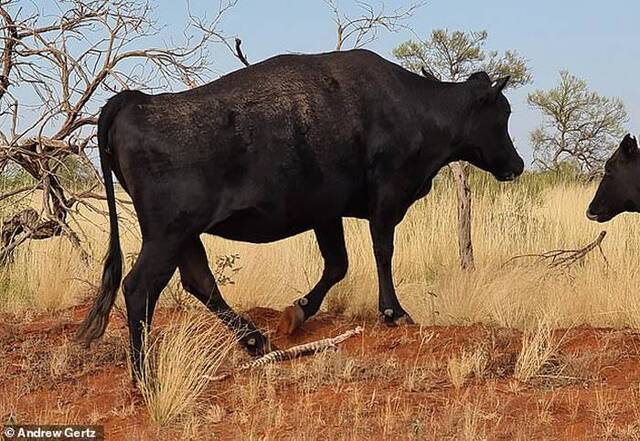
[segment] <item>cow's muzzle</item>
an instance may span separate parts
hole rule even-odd
[[[595,213],[589,208],[586,212],[586,216],[589,220],[594,221],[601,223],[606,222],[613,218],[611,215],[603,213]]]
[[[503,182],[508,182],[512,181],[516,179],[517,175],[515,172],[511,172],[507,173],[501,174],[495,176],[498,181]]]
[[[513,181],[523,173],[524,169],[524,161],[518,156],[510,161],[508,166],[503,168],[503,170],[497,173],[493,173],[496,179],[502,182],[506,182]]]

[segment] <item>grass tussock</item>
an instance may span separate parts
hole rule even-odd
[[[202,313],[190,312],[184,317],[173,321],[152,338],[146,339],[152,341],[144,348],[145,358],[143,378],[138,385],[152,421],[161,426],[186,417],[193,413],[199,404],[199,399],[208,384],[207,377],[215,374],[235,344],[235,339],[218,320],[212,320]]]
[[[527,382],[539,374],[552,357],[557,349],[558,344],[554,339],[552,329],[548,322],[544,321],[540,321],[536,328],[531,331],[525,331],[522,340],[522,348],[518,356],[515,367],[514,376],[518,380],[522,382]]]
[[[469,378],[473,375],[475,378],[482,379],[488,361],[486,352],[482,348],[478,348],[473,351],[464,351],[459,355],[448,358],[447,369],[449,379],[455,388],[458,389],[464,386]]]

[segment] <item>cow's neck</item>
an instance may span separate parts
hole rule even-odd
[[[465,152],[461,142],[462,134],[473,98],[465,83],[440,83],[436,86],[430,85],[425,91],[422,99],[431,104],[426,106],[423,125],[426,129],[424,148],[430,171],[434,169],[434,174],[444,166],[453,161],[461,160]]]

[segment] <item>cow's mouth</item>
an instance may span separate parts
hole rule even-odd
[[[495,175],[496,179],[501,182],[509,182],[514,180],[517,176],[515,172],[506,172],[508,173],[504,173]]]
[[[608,214],[602,213],[594,213],[587,209],[586,216],[589,220],[594,221],[601,223],[606,222],[612,219],[614,216]]]

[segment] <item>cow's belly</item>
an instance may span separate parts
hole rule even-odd
[[[344,217],[351,217],[366,218],[366,204],[361,197],[354,201],[345,201],[334,203],[340,198],[336,194],[334,198],[326,198],[321,202],[310,198],[306,200],[300,200],[294,205],[269,204],[237,209],[230,213],[222,220],[209,227],[206,232],[226,239],[256,243],[265,243],[281,240],[312,229],[328,221]]]
[[[237,213],[208,230],[207,233],[211,234],[231,240],[255,243],[268,243],[284,239],[314,228],[314,226],[311,222],[303,224],[275,223],[261,216],[253,215],[246,213]]]

